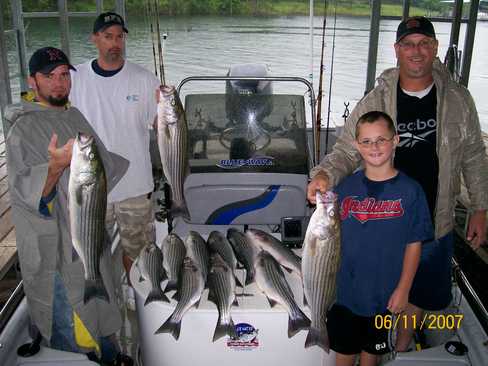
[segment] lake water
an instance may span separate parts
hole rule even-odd
[[[308,16],[263,18],[247,17],[162,17],[160,21],[161,30],[168,34],[164,54],[167,79],[170,83],[177,84],[184,78],[193,75],[225,75],[230,65],[241,63],[266,63],[272,75],[310,77],[310,53],[308,27]],[[332,85],[330,121],[332,125],[341,125],[345,102],[349,102],[351,109],[364,93],[366,78],[368,43],[370,18],[337,17]],[[488,131],[488,106],[482,94],[488,92],[488,42],[481,41],[488,38],[488,22],[478,22],[470,77],[469,88],[476,102],[483,130]],[[133,17],[128,19],[127,58],[154,71],[151,38],[148,25],[144,18],[138,19]],[[70,19],[70,42],[72,62],[76,64],[96,55],[96,51],[89,39],[93,19],[87,18]],[[26,20],[28,56],[37,48],[49,45],[60,46],[57,21],[53,19]],[[393,46],[398,21],[382,19],[378,53],[377,74],[386,68],[395,66],[396,62]],[[327,109],[332,46],[332,29],[328,29],[326,38],[323,113],[324,125],[327,119]],[[319,77],[322,17],[315,17],[314,55],[314,84],[316,92]],[[439,55],[443,60],[450,36],[450,23],[434,23],[440,44]],[[193,83],[184,88],[185,92],[207,90],[223,93],[223,83]],[[275,90],[281,92],[302,93],[305,89],[298,85],[285,83],[276,86]],[[8,54],[12,75],[17,74],[17,60],[13,51]],[[18,80],[14,79],[12,84],[15,95],[19,93]],[[461,46],[464,42],[464,24],[460,33]],[[333,17],[328,17],[328,27],[333,26]],[[8,43],[14,48],[11,38]]]

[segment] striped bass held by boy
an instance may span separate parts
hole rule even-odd
[[[340,257],[340,217],[336,194],[329,191],[324,194],[317,192],[316,197],[317,206],[311,217],[304,240],[302,259],[302,273],[305,298],[311,311],[311,326],[305,344],[305,348],[316,345],[329,352],[329,340],[326,325],[326,312],[335,301],[336,287],[336,275],[339,267]]]
[[[100,260],[105,242],[105,218],[107,202],[107,185],[104,167],[93,137],[80,132],[76,137],[73,146],[68,189],[69,193],[68,202],[70,221],[70,227],[73,245],[83,264],[85,280],[84,303],[95,297],[110,301],[100,273]]]
[[[184,110],[176,90],[174,86],[169,86],[161,85],[160,88],[158,101],[157,128],[157,140],[161,158],[164,174],[171,188],[171,215],[174,217],[181,216],[189,221],[190,217],[184,196],[183,185],[188,172],[189,167],[187,150],[188,142],[188,130]]]

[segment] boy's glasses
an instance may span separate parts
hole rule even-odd
[[[381,147],[390,142],[393,140],[394,136],[390,137],[392,138],[388,138],[380,137],[375,140],[368,139],[358,140],[358,144],[365,148],[370,148],[374,145]]]

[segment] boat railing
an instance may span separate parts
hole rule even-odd
[[[13,314],[17,308],[24,296],[23,283],[21,280],[3,307],[0,311],[0,335]]]

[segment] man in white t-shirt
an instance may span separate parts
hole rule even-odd
[[[154,240],[153,209],[149,195],[153,190],[153,178],[149,147],[150,139],[149,127],[153,122],[157,113],[155,91],[159,86],[159,80],[149,71],[124,59],[126,35],[128,31],[122,17],[116,13],[108,12],[99,15],[95,21],[91,38],[98,50],[98,58],[86,62],[77,66],[78,73],[72,73],[72,87],[70,95],[70,102],[81,111],[97,133],[109,151],[119,154],[131,162],[129,168],[125,175],[108,195],[107,228],[112,233],[116,221],[118,226],[123,250],[123,262],[127,275],[134,260],[144,246]]]

